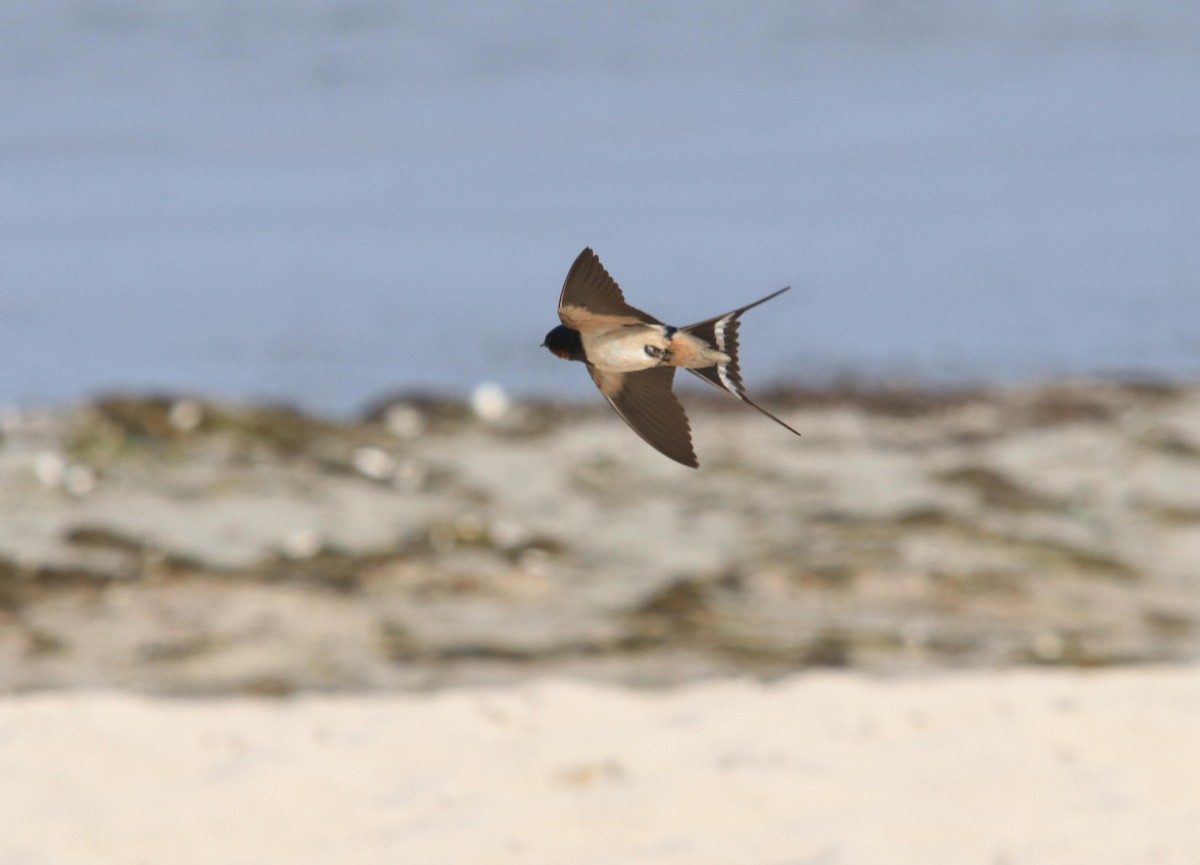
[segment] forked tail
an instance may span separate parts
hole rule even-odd
[[[745,306],[722,315],[682,328],[682,330],[704,340],[710,345],[729,357],[729,361],[709,367],[687,369],[692,373],[714,386],[736,397],[796,435],[800,433],[755,403],[746,396],[740,373],[738,331],[740,315],[788,290],[788,286]]]

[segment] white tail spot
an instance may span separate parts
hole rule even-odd
[[[714,329],[718,350],[726,354],[726,336],[725,329],[734,316],[730,315],[719,319],[716,323]],[[718,376],[724,387],[731,393],[741,398],[741,394],[727,374],[727,364],[719,362],[716,366]]]

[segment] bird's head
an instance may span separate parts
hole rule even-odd
[[[545,347],[555,355],[563,359],[583,361],[586,359],[579,331],[560,325],[548,332],[541,347]]]

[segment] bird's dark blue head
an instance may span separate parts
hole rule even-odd
[[[558,357],[568,360],[586,361],[586,359],[579,331],[560,325],[548,332],[542,345]]]

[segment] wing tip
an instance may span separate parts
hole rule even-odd
[[[649,444],[665,456],[678,463],[686,467],[695,469],[699,468],[699,462],[695,452],[689,435],[686,452],[681,452],[673,453],[648,441]]]

